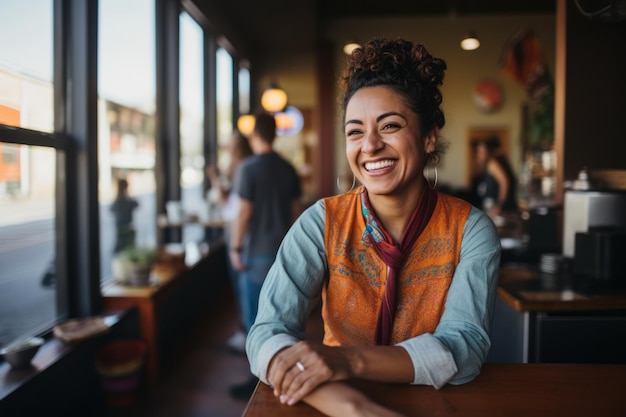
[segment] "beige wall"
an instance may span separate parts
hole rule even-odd
[[[424,44],[433,55],[443,58],[449,66],[442,90],[446,125],[442,131],[442,137],[450,146],[439,167],[439,181],[456,188],[466,185],[467,159],[465,151],[467,129],[474,127],[506,127],[510,129],[511,152],[510,157],[515,167],[519,170],[521,163],[520,141],[521,131],[521,104],[527,100],[522,86],[503,74],[498,65],[502,49],[507,39],[519,29],[532,29],[538,38],[550,69],[553,75],[555,52],[555,15],[518,15],[466,18],[406,18],[384,19],[350,19],[330,22],[327,27],[326,36],[337,44],[337,74],[341,71],[344,61],[339,48],[349,38],[363,41],[375,36],[386,37],[404,37]],[[473,104],[472,95],[476,82],[486,78],[493,79],[501,83],[504,93],[504,102],[501,110],[491,113],[484,113]],[[482,42],[479,50],[468,52],[460,49],[459,40],[470,30],[474,30]],[[346,165],[344,154],[342,131],[337,130],[337,163],[340,172]]]
[[[504,127],[510,129],[510,158],[518,172],[521,168],[521,104],[527,100],[522,86],[502,73],[498,65],[503,46],[508,38],[520,29],[531,29],[539,40],[550,70],[554,75],[555,49],[555,15],[551,14],[523,15],[478,17],[388,18],[353,18],[324,22],[322,37],[335,45],[336,79],[343,68],[345,60],[341,50],[343,43],[350,38],[362,41],[375,37],[404,37],[425,44],[431,53],[444,59],[449,66],[442,90],[444,98],[443,107],[447,121],[441,135],[450,145],[439,167],[439,181],[454,188],[463,187],[467,181],[466,135],[469,128]],[[286,55],[265,66],[256,80],[261,90],[274,79],[288,92],[289,103],[305,110],[315,111],[317,106],[316,63],[315,52],[305,51],[298,55]],[[476,82],[487,78],[500,82],[504,93],[504,102],[501,109],[492,113],[484,113],[473,105],[472,96]],[[339,118],[342,116],[337,112],[336,119],[334,175],[339,175],[348,169],[345,157],[343,135]],[[470,30],[475,30],[482,43],[478,50],[470,52],[461,50],[458,42]]]
[[[304,110],[309,109],[313,109],[317,106],[316,97],[317,93],[316,76],[316,64],[314,51],[304,51],[298,55],[291,54],[282,56],[278,59],[274,59],[271,66],[272,68],[265,73],[261,74],[257,81],[259,91],[262,91],[270,82],[275,81],[288,93],[288,103]]]

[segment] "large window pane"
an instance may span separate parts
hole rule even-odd
[[[0,1],[0,123],[20,127],[49,132],[53,131],[53,101],[52,78],[53,67],[52,52],[52,0],[10,1]]]
[[[239,114],[245,114],[250,113],[251,109],[250,102],[250,72],[248,68],[240,68],[238,75],[239,95]]]
[[[4,180],[5,193],[0,194],[0,347],[19,337],[36,333],[49,327],[60,313],[56,311],[56,291],[54,270],[55,250],[55,237],[54,226],[56,149],[9,144],[0,142],[0,175]]]
[[[223,48],[218,48],[216,55],[217,101],[217,122],[218,130],[217,134],[218,144],[218,165],[220,169],[224,169],[230,164],[229,154],[226,148],[233,131],[233,115],[232,111],[233,89],[233,60],[229,53]]]
[[[181,176],[180,180],[183,210],[189,215],[195,215],[202,221],[209,215],[203,190],[204,180],[204,148],[203,144],[204,130],[204,105],[203,88],[204,84],[203,47],[203,30],[188,14],[183,12],[180,17],[180,128]],[[204,231],[200,225],[188,224],[183,231],[183,238],[184,242],[202,240]]]
[[[157,246],[156,219],[155,144],[155,67],[154,0],[107,0],[100,2],[99,17],[99,67],[98,92],[99,186],[102,276],[105,281],[112,278],[111,263],[113,254],[128,245]],[[139,204],[136,208],[122,204],[127,210],[113,210],[120,186],[120,180],[125,180],[128,185],[128,196]]]
[[[20,136],[6,129],[0,139],[0,346],[27,335],[38,334],[50,326],[64,311],[57,310],[54,268],[55,256],[55,199],[56,149],[2,142],[6,140],[20,142]],[[52,34],[53,16],[51,0],[35,0],[27,2],[0,1],[0,99],[0,124],[50,133],[53,129],[53,83]]]

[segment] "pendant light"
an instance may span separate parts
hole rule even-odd
[[[349,55],[351,55],[353,51],[361,46],[359,43],[355,42],[348,42],[343,46],[343,50],[344,54]]]
[[[462,49],[465,50],[470,51],[478,49],[480,46],[480,42],[475,33],[473,32],[469,32],[469,33],[460,43]]]
[[[273,113],[278,112],[283,110],[287,103],[287,95],[285,91],[278,87],[277,83],[272,83],[263,93],[261,99],[261,105],[266,112]]]
[[[237,123],[237,127],[240,133],[246,136],[250,135],[253,131],[255,123],[255,119],[254,115],[250,114],[244,114],[239,117]]]

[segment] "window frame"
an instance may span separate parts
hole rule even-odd
[[[93,316],[103,313],[101,286],[98,180],[98,91],[97,79],[98,41],[98,2],[79,0],[53,0],[53,92],[54,124],[52,133],[0,124],[0,141],[4,143],[51,148],[56,151],[55,232],[56,303],[57,311],[56,322],[69,318]],[[215,161],[217,152],[215,53],[218,47],[218,38],[207,19],[191,0],[155,0],[156,68],[156,105],[157,123],[155,136],[157,159],[157,213],[165,213],[165,201],[177,199],[180,195],[179,116],[179,55],[179,12],[184,9],[200,24],[204,33],[204,81],[205,118],[204,149],[206,162]],[[239,116],[238,73],[241,58],[229,48],[233,61],[233,126]],[[162,236],[159,244],[176,240],[176,236]],[[51,333],[51,328],[44,333]]]

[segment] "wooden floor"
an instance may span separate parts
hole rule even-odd
[[[227,349],[226,341],[238,329],[239,319],[232,293],[222,298],[223,304],[212,309],[215,313],[201,317],[190,328],[176,348],[167,354],[164,360],[162,375],[158,383],[148,386],[144,385],[133,405],[122,407],[110,407],[106,415],[112,417],[241,417],[248,401],[231,399],[228,392],[229,387],[246,381],[250,378],[249,365],[246,356],[233,353]],[[321,333],[321,320],[312,320],[309,326],[310,337],[319,337]]]
[[[246,381],[250,376],[247,358],[230,352],[226,346],[227,339],[237,330],[239,321],[235,306],[230,293],[223,300],[223,306],[217,306],[205,317],[201,317],[190,327],[176,347],[167,352],[163,360],[162,374],[157,383],[150,386],[144,384],[135,403],[131,406],[119,407],[110,407],[108,415],[112,417],[226,417],[241,417],[247,402],[232,399],[228,393],[229,386]]]

